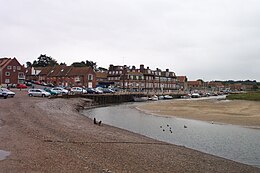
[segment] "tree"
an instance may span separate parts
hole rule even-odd
[[[71,64],[71,66],[76,67],[86,67],[86,63],[83,61],[81,62],[75,62]]]
[[[86,60],[86,66],[89,67],[90,67],[95,70],[97,69],[97,65],[96,62]]]
[[[32,66],[32,63],[28,61],[27,63],[26,61],[26,64],[27,68]]]
[[[97,71],[101,71],[102,72],[107,71],[107,69],[102,67],[98,67],[97,70]]]
[[[44,55],[42,54],[38,57],[38,61],[34,60],[36,61],[34,61],[32,66],[35,67],[42,67],[51,66],[58,65],[57,61],[51,57],[46,55],[45,53]]]

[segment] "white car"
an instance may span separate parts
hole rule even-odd
[[[2,91],[5,91],[8,95],[8,97],[14,97],[15,95],[15,93],[11,91],[6,88],[1,88]]]
[[[47,97],[51,95],[50,93],[45,91],[46,90],[40,89],[29,89],[28,91],[28,95],[31,97],[35,96],[42,97]]]
[[[95,93],[98,94],[102,94],[103,92],[103,90],[102,89],[98,87],[99,88],[95,88]]]
[[[72,93],[79,94],[87,94],[87,90],[83,89],[85,88],[77,87],[72,87],[71,90]]]
[[[54,91],[55,91],[59,94],[68,94],[69,91],[61,87],[57,87],[50,89]]]

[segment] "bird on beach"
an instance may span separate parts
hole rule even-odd
[[[97,124],[96,118],[94,118],[94,124]]]
[[[165,131],[165,129],[162,130]]]
[[[187,128],[186,124],[185,126],[184,124],[184,128]]]
[[[101,126],[102,121],[100,121],[99,120],[98,125]]]

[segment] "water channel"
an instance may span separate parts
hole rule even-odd
[[[242,126],[213,124],[201,121],[184,119],[173,117],[163,117],[147,114],[134,108],[142,103],[126,103],[126,104],[97,108],[83,111],[83,114],[93,119],[94,117],[98,120],[102,120],[103,123],[130,131],[165,142],[183,146],[207,153],[254,166],[260,167],[260,130],[241,127]]]

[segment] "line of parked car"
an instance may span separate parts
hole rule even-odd
[[[116,92],[111,89],[107,88],[100,88],[102,87],[94,88],[89,88],[75,87],[64,89],[66,88],[60,87],[54,87],[52,88],[46,87],[43,89],[33,88],[28,90],[28,95],[32,97],[33,96],[47,97],[51,95],[57,95],[74,94],[97,94],[110,93],[114,93]]]

